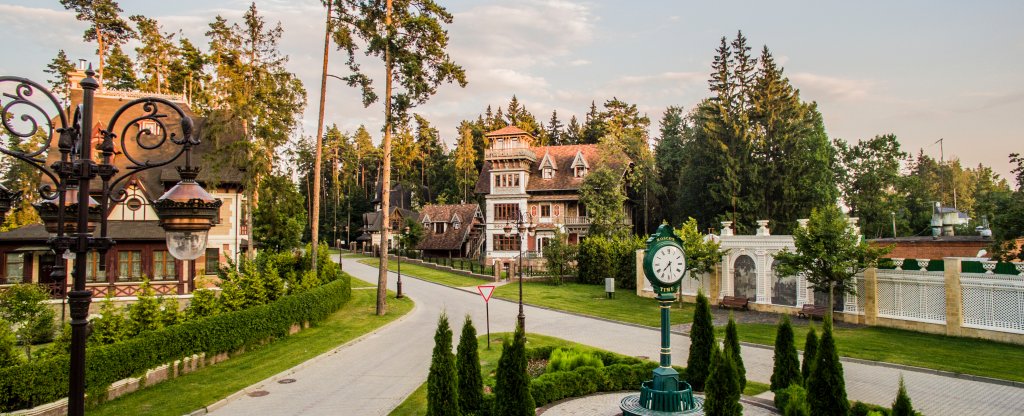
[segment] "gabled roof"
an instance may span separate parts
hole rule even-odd
[[[553,179],[542,179],[541,169],[534,167],[529,170],[530,177],[527,183],[527,192],[557,191],[577,191],[583,183],[584,178],[578,178],[573,175],[572,165],[578,156],[582,157],[591,167],[598,162],[599,147],[595,144],[588,144],[584,145],[542,146],[529,148],[536,154],[545,154],[553,160],[556,170]],[[485,162],[483,166],[475,188],[475,192],[485,194],[490,193],[490,176],[491,162]],[[619,168],[625,169],[627,167],[623,166]]]
[[[547,168],[549,167],[557,171],[557,167],[554,161],[549,152],[545,152],[544,155],[538,165],[538,168],[541,169]]]
[[[451,226],[445,227],[445,233],[434,233],[432,229],[426,231],[424,238],[416,247],[422,250],[459,250],[465,242],[473,226],[480,223],[481,213],[479,206],[475,204],[457,204],[455,205],[425,205],[421,211],[421,223],[425,217],[432,217],[436,219],[448,219],[448,225],[457,217],[462,225],[457,229]]]
[[[381,225],[383,218],[382,211],[376,211],[363,213],[363,226],[359,229],[365,232],[379,232],[381,229]],[[402,218],[419,218],[419,214],[415,211],[393,206],[390,209],[389,219],[395,217],[396,215]]]
[[[572,167],[582,166],[589,169],[589,164],[581,151],[578,151],[574,157],[571,166]]]

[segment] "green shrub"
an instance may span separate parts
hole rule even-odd
[[[44,359],[57,356],[70,354],[71,334],[72,336],[70,323],[65,323],[51,344],[42,350],[39,351],[35,356],[36,359]]]
[[[559,348],[554,350],[551,354],[545,372],[570,371],[582,366],[599,367],[604,367],[603,362],[595,354],[574,349],[563,350]]]
[[[89,340],[89,344],[112,344],[124,340],[128,335],[128,324],[123,315],[120,308],[113,303],[112,297],[109,294],[101,303],[99,311],[99,317],[95,318],[91,321],[92,330]]]
[[[167,297],[160,300],[161,309],[159,319],[162,326],[169,326],[174,325],[182,321],[184,316],[180,310],[178,300],[173,297]]]
[[[581,283],[592,284],[603,284],[606,277],[613,277],[612,272],[614,269],[612,259],[612,250],[610,241],[606,237],[594,235],[585,239],[579,244],[577,256],[577,281]]]
[[[891,416],[914,416],[915,412],[912,406],[911,400],[906,390],[904,380],[901,374],[899,382],[899,387],[897,396],[892,406]]]
[[[56,313],[52,308],[46,307],[41,310],[40,313],[35,316],[30,323],[29,335],[32,344],[40,344],[52,342],[54,338],[56,326]]]
[[[851,403],[850,412],[850,416],[870,416],[874,415],[883,416],[890,416],[890,409],[876,405],[855,401]]]
[[[458,377],[459,407],[465,415],[476,414],[483,406],[483,386],[478,349],[478,345],[475,328],[470,317],[467,313],[465,319],[456,353],[456,361]]]
[[[831,318],[826,317],[822,337],[814,359],[810,377],[807,381],[808,401],[812,413],[818,415],[848,415],[850,405],[847,399],[842,365],[839,358],[832,332]]]
[[[783,416],[810,416],[810,409],[807,402],[807,392],[803,387],[798,384],[793,384],[783,389],[776,391],[774,400],[776,408]]]
[[[160,302],[157,298],[155,292],[149,283],[148,279],[144,277],[142,283],[139,287],[137,297],[137,302],[128,306],[128,332],[129,336],[134,336],[143,332],[155,330],[161,328],[160,317]]]
[[[786,388],[792,384],[803,384],[798,355],[797,351],[795,347],[793,330],[788,315],[784,315],[780,321],[778,326],[775,340],[773,373],[772,374],[770,387],[772,391],[778,391]]]
[[[226,313],[190,321],[153,331],[145,332],[131,339],[113,344],[92,346],[87,351],[86,388],[92,398],[105,397],[105,391],[111,383],[125,378],[142,374],[147,370],[200,352],[209,355],[236,351],[241,348],[258,345],[274,338],[286,336],[293,324],[305,322],[320,322],[347,302],[352,294],[348,277],[298,295],[284,297],[274,303],[240,311]],[[0,411],[12,411],[51,402],[67,395],[68,356],[60,355],[0,370]]]
[[[216,315],[219,311],[219,305],[216,294],[213,290],[203,288],[194,290],[192,299],[184,310],[184,319],[190,321],[210,316]]]
[[[6,368],[21,364],[22,360],[22,354],[16,349],[17,341],[15,334],[11,330],[10,324],[2,319],[0,319],[0,368]]]
[[[710,370],[705,385],[705,395],[704,410],[707,415],[726,416],[742,416],[742,406],[739,402],[742,391],[740,387],[738,376],[735,367],[735,360],[729,347],[723,350],[716,345],[713,346]]]
[[[433,350],[431,363],[428,374],[427,387],[427,416],[433,416],[449,415],[456,416],[460,414],[458,383],[455,365],[455,358],[452,352],[452,332],[446,314],[442,312],[439,318],[436,332],[434,337],[435,345]]]
[[[702,291],[698,291],[693,321],[690,334],[691,342],[687,363],[687,374],[686,379],[695,391],[703,391],[709,372],[712,350],[716,344],[712,317],[708,300]]]
[[[535,401],[531,394],[529,375],[527,373],[527,362],[525,350],[525,333],[522,327],[517,325],[513,340],[509,341],[506,337],[503,343],[503,348],[496,373],[495,398],[494,414],[500,416],[523,416],[535,414]],[[575,374],[573,373],[560,373],[564,374]]]
[[[810,377],[819,343],[817,335],[813,325],[811,325],[805,339],[803,355],[803,359],[801,367],[801,373],[804,383],[806,383]]]

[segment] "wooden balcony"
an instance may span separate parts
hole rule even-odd
[[[533,151],[526,147],[522,147],[518,148],[490,149],[485,149],[485,160],[489,161],[494,160],[525,159],[535,163],[536,159],[536,156]]]

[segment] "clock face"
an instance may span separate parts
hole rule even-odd
[[[676,283],[682,278],[685,271],[685,262],[684,255],[681,249],[674,245],[667,245],[660,248],[653,257],[651,264],[655,278],[667,285],[671,285]]]

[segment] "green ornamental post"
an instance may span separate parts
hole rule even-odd
[[[702,400],[694,398],[689,384],[680,380],[678,372],[671,366],[670,327],[670,307],[675,298],[675,294],[686,271],[686,260],[682,242],[669,225],[665,222],[646,241],[647,246],[643,260],[643,269],[646,277],[653,287],[660,305],[661,323],[661,342],[659,366],[653,370],[653,379],[641,383],[641,394],[626,396],[619,405],[625,416],[630,416],[676,414],[685,415],[702,414]]]

